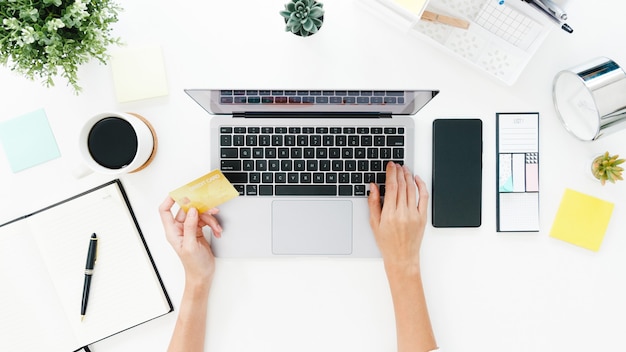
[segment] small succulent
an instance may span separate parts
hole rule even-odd
[[[305,37],[317,32],[322,25],[324,12],[323,8],[323,4],[313,0],[291,0],[289,3],[285,4],[285,10],[279,12],[281,16],[283,16],[286,22],[286,31]]]
[[[616,180],[623,180],[622,173],[624,169],[618,166],[626,161],[623,159],[619,159],[619,155],[610,155],[608,151],[601,155],[600,155],[593,160],[591,168],[593,173],[594,177],[600,180],[602,185],[606,185],[605,184],[607,180],[612,183],[615,183]]]

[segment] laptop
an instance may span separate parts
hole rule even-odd
[[[386,164],[390,160],[413,168],[415,144],[413,115],[439,93],[433,90],[238,90],[190,89],[185,92],[212,116],[210,125],[211,151],[209,156],[211,169],[220,169],[239,192],[240,196],[220,206],[219,220],[224,230],[222,238],[213,240],[212,248],[216,257],[330,256],[335,257],[380,257],[379,251],[369,225],[368,195],[370,182],[376,182],[384,190]]]

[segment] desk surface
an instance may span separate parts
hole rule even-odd
[[[50,90],[28,81],[4,68],[0,69],[0,119],[5,120],[44,107],[63,157],[15,174],[11,172],[5,157],[0,152],[0,223],[109,180],[105,175],[92,175],[76,181],[70,172],[78,159],[76,134],[85,118],[106,110],[134,111],[148,117],[158,132],[159,152],[150,168],[122,177],[155,260],[172,299],[178,306],[184,285],[182,265],[165,240],[156,209],[169,191],[209,170],[209,116],[182,92],[184,88],[409,88],[438,89],[442,92],[416,116],[417,138],[416,170],[430,185],[431,123],[436,117],[480,117],[484,124],[483,225],[476,229],[436,229],[428,224],[423,245],[423,273],[429,307],[438,343],[449,351],[600,351],[622,346],[626,312],[626,239],[621,229],[626,228],[626,182],[602,187],[588,176],[585,167],[591,155],[608,149],[625,155],[624,131],[592,143],[578,142],[562,128],[552,105],[551,86],[555,73],[598,56],[607,56],[626,66],[626,50],[620,38],[626,38],[622,13],[613,10],[614,1],[569,1],[567,8],[574,34],[554,29],[515,85],[506,87],[429,44],[374,17],[357,1],[325,0],[326,18],[320,33],[305,39],[284,32],[279,12],[285,0],[200,2],[184,0],[176,2],[138,0],[124,2],[125,9],[114,29],[129,46],[156,43],[163,48],[170,93],[167,97],[122,104],[115,102],[110,67],[91,62],[79,70],[84,92],[75,97],[62,81]],[[267,260],[219,260],[210,300],[207,351],[389,351],[395,349],[395,328],[390,296],[381,260],[336,260],[323,257]],[[495,231],[495,112],[540,112],[541,231],[537,233],[502,234]],[[549,237],[551,225],[566,186],[614,202],[616,206],[601,250],[597,254]],[[177,316],[171,314],[95,344],[93,351],[165,350]]]

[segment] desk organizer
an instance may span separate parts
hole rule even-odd
[[[558,26],[546,16],[522,1],[516,0],[506,1],[501,4],[499,0],[431,0],[426,9],[434,12],[468,21],[470,25],[467,30],[440,23],[420,20],[420,15],[404,9],[392,0],[365,0],[380,17],[385,17],[391,23],[432,44],[469,65],[508,85],[514,84],[532,57],[539,48],[549,33]]]

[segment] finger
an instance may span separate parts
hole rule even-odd
[[[374,183],[370,183],[370,193],[368,198],[368,202],[370,213],[370,225],[372,229],[377,228],[380,223],[381,211],[380,194],[378,186]]]
[[[384,198],[385,208],[391,205],[396,206],[397,194],[398,189],[397,178],[397,170],[394,163],[390,161],[387,165],[386,171],[385,194]]]
[[[162,203],[159,207],[159,212],[161,220],[163,224],[163,226],[169,226],[173,221],[172,213],[171,212],[171,208],[174,204],[174,200],[170,197],[168,196]]]
[[[209,226],[212,230],[216,238],[220,238],[223,230],[217,219],[213,216],[205,212],[205,213],[200,214],[200,225],[205,226]]]
[[[417,175],[415,175],[415,182],[417,186],[419,197],[419,201],[417,207],[419,212],[425,216],[426,216],[428,205],[428,201],[429,195],[425,182]]]
[[[187,215],[185,219],[184,224],[183,240],[188,243],[196,240],[196,237],[198,232],[198,218],[199,220],[197,209],[192,207],[187,211]]]
[[[407,197],[408,205],[409,209],[413,209],[417,207],[416,192],[416,183],[412,174],[408,167],[403,166],[405,180],[407,187]]]
[[[397,207],[407,207],[407,187],[405,179],[405,174],[403,169],[401,165],[396,164],[396,168],[397,172],[396,171],[398,187],[397,194],[398,192],[397,199]]]
[[[180,223],[184,222],[187,215],[185,211],[181,208],[180,208],[177,213],[175,217],[175,220]]]

